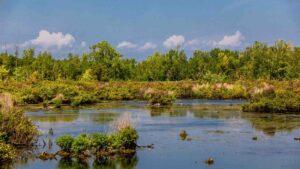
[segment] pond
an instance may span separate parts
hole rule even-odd
[[[158,108],[151,108],[144,102],[116,102],[99,104],[94,106],[81,107],[80,109],[65,108],[61,110],[44,111],[44,110],[27,111],[27,115],[38,125],[42,135],[39,141],[40,145],[36,152],[54,152],[58,150],[54,143],[53,147],[42,146],[42,138],[46,142],[50,140],[54,141],[56,137],[66,133],[77,137],[80,133],[109,132],[110,128],[112,122],[120,118],[126,114],[130,116],[135,127],[138,130],[140,137],[137,144],[144,145],[154,144],[154,149],[138,149],[137,153],[129,157],[117,157],[113,159],[91,159],[85,163],[74,160],[59,159],[46,161],[32,158],[23,158],[12,167],[23,169],[28,168],[32,169],[73,168],[112,168],[130,169],[134,168],[145,169],[197,169],[201,168],[218,169],[265,169],[269,168],[276,169],[299,169],[300,165],[300,142],[293,139],[300,136],[300,115],[290,114],[264,114],[242,113],[240,105],[244,101],[200,100],[179,100],[172,107]],[[179,135],[181,130],[186,130],[189,140],[182,140]],[[207,165],[204,161],[210,158],[214,159],[214,165]],[[49,136],[48,132],[51,127],[54,132],[53,136]]]

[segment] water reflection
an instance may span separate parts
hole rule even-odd
[[[256,130],[261,131],[266,135],[270,136],[274,136],[276,132],[291,132],[292,130],[300,128],[300,115],[290,114],[266,114],[248,113],[243,113],[241,118],[244,118],[250,121],[252,125],[252,127]]]
[[[76,169],[87,169],[91,168],[96,169],[135,169],[138,163],[138,158],[136,154],[132,154],[134,155],[126,156],[106,157],[99,157],[94,160],[90,160],[93,162],[81,160],[74,158],[64,158],[60,159],[57,165],[57,169],[71,169],[69,168]]]
[[[186,106],[180,106],[176,106],[168,107],[152,108],[148,108],[151,117],[167,116],[168,117],[185,117],[189,115],[195,118],[204,119],[218,119],[222,120],[231,119],[240,119],[245,120],[251,123],[251,125],[254,129],[258,131],[262,131],[265,135],[270,136],[274,136],[276,132],[291,132],[292,130],[300,128],[300,115],[292,114],[279,114],[249,113],[245,113],[241,112],[241,108],[237,105],[208,105]]]
[[[28,113],[33,121],[40,122],[57,123],[61,123],[61,122],[65,123],[69,123],[73,122],[80,121],[92,122],[102,124],[106,124],[112,121],[117,118],[120,114],[116,113],[106,112],[92,112],[94,113],[86,112],[80,112],[79,110],[75,110],[71,112],[55,111],[49,112],[45,112],[41,111],[33,113]]]
[[[38,124],[43,134],[42,138],[48,139],[48,132],[49,128],[53,128],[55,134],[51,137],[53,141],[58,136],[65,134],[69,134],[73,136],[77,136],[81,133],[110,132],[110,123],[113,122],[125,113],[129,113],[140,135],[139,145],[155,144],[153,150],[138,151],[138,156],[135,154],[129,157],[124,157],[120,156],[112,158],[91,158],[86,161],[82,161],[75,159],[60,159],[49,161],[42,161],[37,159],[29,160],[25,158],[21,161],[14,164],[13,168],[50,168],[99,168],[116,169],[151,168],[155,163],[155,168],[172,168],[176,169],[187,168],[195,169],[198,168],[207,168],[205,163],[199,163],[211,156],[218,160],[212,168],[232,168],[232,163],[236,164],[235,168],[243,168],[247,169],[254,168],[289,168],[293,169],[299,168],[299,145],[292,139],[300,134],[300,115],[290,114],[269,114],[243,113],[240,106],[227,101],[220,105],[221,101],[215,101],[211,104],[205,100],[205,104],[198,104],[199,101],[186,101],[169,107],[152,108],[146,104],[131,102],[128,105],[126,102],[118,103],[104,103],[99,105],[82,107],[76,110],[72,109],[67,109],[47,111],[40,110],[26,113]],[[179,133],[183,128],[193,140],[191,141],[184,141],[180,140]],[[55,152],[59,149],[55,144],[51,150],[39,148],[40,152],[46,151]],[[258,161],[245,166],[249,159]],[[254,142],[251,137],[258,136],[258,140]],[[286,161],[284,167],[281,161]],[[197,165],[194,161],[198,161]]]

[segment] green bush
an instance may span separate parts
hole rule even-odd
[[[300,112],[300,96],[290,91],[277,91],[275,97],[261,96],[252,100],[251,100],[250,104],[243,105],[243,111],[248,112],[256,112],[275,113],[279,113],[296,112]]]
[[[5,162],[13,160],[13,157],[14,159],[16,155],[15,150],[13,147],[8,144],[4,143],[0,141],[0,162]]]
[[[4,137],[7,143],[9,143],[15,145],[31,145],[33,140],[37,135],[38,131],[36,127],[28,117],[24,115],[24,114],[21,110],[15,109],[8,112],[6,113],[0,112],[0,133],[3,133],[2,138]]]
[[[164,91],[158,90],[151,90],[147,92],[146,92],[144,97],[145,97],[146,101],[147,99],[151,105],[170,105],[174,103],[176,99],[175,94],[174,96],[173,92]]]
[[[97,101],[95,96],[91,94],[81,94],[78,96],[74,97],[72,101],[71,106],[76,107],[80,105],[89,104],[96,103],[96,101]]]
[[[137,144],[137,140],[139,137],[139,136],[137,132],[134,128],[128,127],[121,129],[120,131],[114,134],[109,136],[110,143],[113,148],[117,148],[117,149],[121,148],[130,149],[135,149]]]
[[[74,152],[78,154],[81,153],[86,150],[90,147],[90,141],[87,134],[81,134],[81,135],[74,139],[71,149]]]
[[[108,147],[109,143],[108,138],[105,134],[99,133],[95,133],[90,135],[91,141],[91,145],[92,147],[97,149],[98,150],[104,149]]]
[[[66,151],[70,151],[72,147],[73,141],[74,143],[74,138],[72,136],[68,135],[64,135],[62,136],[61,136],[56,139],[56,143],[62,150]]]

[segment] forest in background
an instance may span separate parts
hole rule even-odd
[[[19,81],[31,79],[46,80],[54,81],[57,80],[75,80],[118,81],[170,81],[191,80],[211,82],[219,82],[241,80],[254,80],[258,79],[273,80],[288,80],[299,79],[300,75],[300,47],[293,47],[290,43],[283,41],[278,41],[272,46],[267,45],[266,43],[256,42],[242,51],[236,51],[225,49],[215,48],[209,51],[195,50],[191,57],[187,57],[186,53],[178,47],[177,49],[172,49],[165,53],[156,52],[139,63],[134,59],[123,58],[121,54],[107,42],[103,41],[91,46],[90,51],[81,55],[70,53],[68,57],[57,59],[51,53],[47,51],[36,53],[34,48],[26,49],[20,52],[17,48],[13,54],[6,52],[0,53],[0,80],[13,79]]]

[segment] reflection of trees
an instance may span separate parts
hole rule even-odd
[[[136,154],[131,154],[133,155],[127,155],[125,156],[123,155],[111,158],[112,157],[105,157],[97,158],[93,163],[93,168],[96,169],[132,169],[136,168],[136,167],[138,163],[138,158]]]
[[[170,116],[170,117],[174,116],[183,117],[188,115],[188,114],[192,115],[196,118],[200,118],[201,119],[205,118],[212,119],[235,119],[233,118],[241,119],[245,119],[250,121],[252,125],[255,130],[262,131],[267,135],[274,136],[276,132],[289,132],[295,129],[300,128],[300,115],[290,114],[271,114],[245,113],[241,112],[241,109],[239,105],[187,105],[189,106],[181,105],[174,105],[170,107],[166,107],[150,108],[150,114],[152,117],[157,116]]]
[[[94,160],[92,164],[92,168],[97,169],[135,169],[138,163],[138,159],[136,154],[132,154],[134,155],[126,156],[106,157],[99,157]],[[89,164],[85,161],[82,161],[74,158],[61,158],[57,166],[58,169],[70,169],[68,168],[81,169],[90,168]]]
[[[212,105],[206,105],[186,106],[179,106],[175,105],[171,107],[166,107],[150,108],[150,113],[152,117],[157,116],[163,116],[163,115],[172,117],[174,116],[183,117],[189,115],[187,114],[192,114],[194,117],[199,118],[225,119],[240,117],[240,108],[236,106]]]
[[[69,168],[76,169],[88,169],[89,167],[88,163],[85,161],[76,159],[68,158],[61,158],[58,163],[57,168],[60,169],[71,169]]]
[[[247,113],[243,113],[242,118],[244,118],[250,121],[254,129],[261,131],[265,134],[269,136],[274,136],[276,132],[290,132],[295,129],[300,128],[300,115],[290,114],[269,114]]]
[[[181,116],[186,116],[187,114],[187,113],[186,109],[175,109],[177,108],[166,106],[168,107],[153,107],[149,108],[150,110],[150,114],[152,117],[159,116],[163,116],[163,115],[172,117]]]
[[[41,122],[49,122],[53,123],[58,122],[72,122],[76,120],[77,118],[78,120],[78,114],[52,114],[54,115],[50,114],[46,114],[42,116],[33,116],[29,117],[34,121]]]
[[[81,113],[80,118],[82,118],[86,121],[90,121],[94,122],[98,124],[106,124],[111,122],[116,119],[116,118],[120,116],[120,114],[118,113],[104,112],[101,112],[97,113]]]

